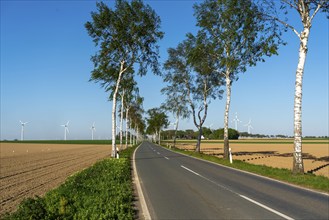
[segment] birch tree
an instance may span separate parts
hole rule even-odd
[[[89,35],[92,37],[98,51],[91,59],[94,64],[94,69],[91,75],[91,80],[101,83],[103,87],[107,88],[114,84],[115,86],[112,99],[113,103],[112,108],[112,158],[117,156],[116,148],[116,102],[121,80],[124,74],[129,70],[134,68],[134,64],[140,64],[137,73],[140,75],[145,75],[149,66],[155,74],[159,74],[158,55],[158,50],[157,41],[163,37],[163,33],[160,30],[160,19],[151,7],[145,4],[140,0],[133,0],[128,2],[127,0],[116,0],[114,9],[109,8],[104,2],[96,2],[97,11],[91,13],[92,21],[88,21],[85,25]]]
[[[188,102],[184,93],[182,93],[177,85],[173,84],[169,84],[168,86],[162,89],[161,88],[161,93],[166,95],[166,98],[165,102],[161,105],[161,108],[172,113],[173,114],[175,119],[174,128],[174,135],[173,146],[175,147],[177,135],[177,132],[179,124],[179,120],[180,118],[184,119],[189,118],[191,112],[188,108]],[[170,78],[171,74],[169,74],[164,77],[164,82],[172,80]]]
[[[326,13],[328,19],[329,15],[329,0],[280,0],[280,10],[285,13],[280,17],[275,10],[273,14],[268,12],[273,12],[273,10],[266,10],[264,13],[273,20],[282,25],[287,29],[292,31],[296,36],[300,44],[299,45],[298,62],[295,77],[294,109],[294,137],[293,170],[293,174],[304,173],[304,167],[302,155],[302,90],[304,70],[308,49],[308,43],[313,20],[318,13]],[[289,22],[286,16],[290,11],[294,11],[298,13],[302,26],[301,30],[298,30],[297,26]],[[270,8],[276,8],[277,5],[275,1],[266,2],[272,7]]]
[[[222,84],[222,77],[217,77],[216,70],[217,66],[219,65],[218,60],[213,59],[212,55],[213,46],[209,42],[204,32],[198,32],[197,37],[190,34],[187,35],[187,39],[178,45],[176,49],[170,48],[168,51],[169,56],[164,66],[167,71],[165,78],[172,86],[177,88],[183,96],[185,96],[188,103],[191,109],[194,124],[197,128],[199,133],[196,148],[196,152],[200,152],[200,148],[202,133],[202,127],[206,119],[208,109],[211,99],[221,98],[222,90],[219,89]]]
[[[246,71],[248,66],[253,66],[260,61],[265,61],[263,57],[272,55],[277,53],[278,46],[281,42],[279,29],[275,22],[268,22],[260,12],[252,0],[206,0],[202,3],[194,6],[197,24],[207,35],[214,45],[213,56],[220,61],[221,65],[217,70],[219,77],[225,77],[226,85],[226,102],[224,116],[224,158],[228,159],[229,155],[228,122],[229,124],[229,111],[231,100],[231,88],[233,81],[238,80],[238,74]]]

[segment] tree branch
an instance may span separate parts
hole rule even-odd
[[[317,7],[313,13],[310,19],[310,23],[312,23],[312,21],[315,16],[320,9],[323,5],[319,3],[317,6]]]

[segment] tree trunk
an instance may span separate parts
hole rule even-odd
[[[225,159],[229,159],[229,145],[228,130],[229,116],[229,112],[231,97],[231,81],[229,72],[227,69],[226,76],[226,103],[224,117],[224,157]]]
[[[129,129],[130,127],[129,132],[130,136],[129,140],[129,144],[132,145],[132,121],[131,123],[132,119],[130,119],[129,122]]]
[[[202,134],[202,128],[200,125],[199,130],[199,132],[196,146],[196,150],[194,150],[198,153],[200,153],[201,138]]]
[[[300,40],[299,57],[298,64],[296,72],[295,91],[294,106],[294,146],[293,169],[294,174],[300,173],[304,174],[304,168],[302,154],[302,84],[304,68],[307,52],[307,45],[310,29],[310,25],[306,28],[304,24],[304,29],[300,36]]]
[[[120,122],[120,150],[122,150],[123,146],[123,117],[124,103],[123,105],[125,92],[124,89],[121,97],[121,107]]]
[[[177,114],[177,117],[175,125],[174,141],[173,147],[174,146],[175,148],[176,142],[177,134],[179,119],[179,114]]]
[[[128,124],[129,110],[129,108],[127,108],[126,111],[126,118],[125,125],[126,123],[125,127],[126,125],[125,140],[125,147],[127,150],[128,146],[128,128],[129,130],[128,126],[129,122]]]
[[[161,129],[159,129],[159,135],[158,140],[158,144],[161,145]]]
[[[121,78],[123,71],[124,62],[121,62],[120,70],[118,78],[116,83],[116,87],[114,92],[113,94],[113,98],[112,115],[112,151],[111,156],[114,158],[116,158],[117,154],[116,143],[116,99],[120,83],[121,79]]]

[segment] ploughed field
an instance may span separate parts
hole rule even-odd
[[[110,156],[111,150],[111,145],[87,145],[65,144],[45,144],[15,143],[0,143],[0,151],[1,153],[0,160],[0,218],[4,213],[14,211],[16,207],[24,198],[36,196],[41,196],[47,192],[63,183],[67,177],[90,166],[100,159]]]
[[[289,139],[249,139],[243,140],[234,140],[230,141],[230,147],[232,151],[233,160],[241,160],[250,163],[260,165],[264,165],[279,168],[291,169],[293,162],[293,140]],[[302,145],[303,151],[304,171],[318,175],[322,175],[329,178],[329,140],[304,140]],[[203,140],[201,143],[201,152],[208,154],[217,156],[221,158],[223,157],[223,148],[224,146],[223,141],[213,141]],[[196,141],[191,141],[179,140],[176,145],[177,148],[188,150],[194,150],[195,148]],[[172,142],[168,142],[168,144],[172,144]]]

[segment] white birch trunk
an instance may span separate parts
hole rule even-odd
[[[132,123],[130,118],[129,123],[130,133],[130,137],[129,144],[132,145]]]
[[[113,98],[112,115],[112,151],[111,155],[113,158],[117,158],[116,140],[116,99],[120,83],[121,79],[121,78],[123,71],[124,62],[121,62],[120,70],[118,78],[116,83],[116,87],[114,92],[113,94]]]
[[[124,89],[121,97],[121,108],[120,123],[120,150],[122,150],[123,146],[123,117],[124,103],[123,105],[124,101],[125,90]]]
[[[302,154],[302,83],[305,63],[306,59],[307,51],[307,44],[310,31],[310,24],[308,25],[304,25],[304,29],[300,36],[300,40],[299,57],[298,64],[296,72],[295,91],[294,104],[294,148],[293,169],[293,173],[304,173],[304,168]]]
[[[159,139],[158,144],[161,145],[161,129],[159,129],[159,138],[158,136]]]
[[[227,159],[229,158],[229,145],[228,132],[229,114],[230,105],[231,97],[231,82],[229,70],[227,70],[226,75],[226,103],[224,115],[224,158]]]
[[[126,108],[126,116],[125,125],[126,129],[125,134],[125,147],[127,150],[128,146],[128,128],[129,130],[128,126],[129,122],[128,124],[129,109],[130,108]]]

